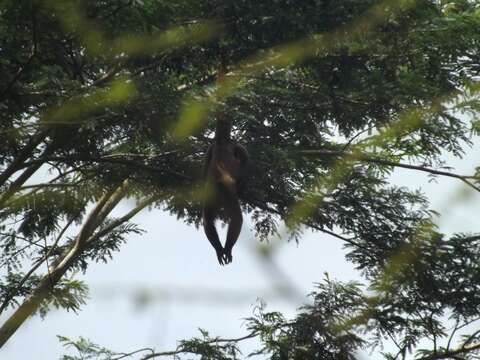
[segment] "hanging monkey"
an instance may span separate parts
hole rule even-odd
[[[232,263],[232,250],[239,236],[243,221],[238,195],[239,181],[248,158],[248,154],[245,148],[231,139],[231,120],[226,117],[225,113],[221,112],[217,116],[217,121],[214,141],[209,147],[205,155],[204,178],[206,185],[206,194],[203,209],[203,222],[205,234],[216,252],[217,258],[220,265]],[[228,221],[228,228],[225,247],[222,247],[215,225],[215,219],[220,216]],[[218,83],[223,80],[223,71],[219,71]]]

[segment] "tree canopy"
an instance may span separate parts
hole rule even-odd
[[[480,193],[480,168],[473,174],[456,174],[440,157],[447,152],[461,158],[479,132],[480,4],[467,0],[304,0],[253,1],[75,0],[1,0],[0,5],[0,129],[0,264],[0,313],[13,309],[0,328],[0,347],[8,341],[29,316],[39,311],[44,317],[51,307],[78,310],[85,301],[87,285],[66,275],[86,270],[93,261],[108,261],[132,233],[142,232],[141,226],[130,221],[145,207],[163,208],[191,225],[199,225],[202,193],[201,161],[214,132],[215,112],[221,108],[233,120],[233,137],[247,148],[253,160],[249,163],[249,185],[241,194],[243,210],[251,216],[259,241],[268,241],[285,222],[292,240],[301,241],[302,230],[308,228],[336,236],[348,249],[347,259],[361,271],[365,282],[342,284],[326,278],[314,291],[312,302],[293,319],[261,310],[249,321],[250,337],[258,337],[263,347],[257,352],[268,359],[354,359],[359,348],[379,349],[387,337],[395,343],[398,353],[384,354],[385,359],[475,359],[480,348],[480,331],[473,331],[456,340],[455,334],[480,317],[480,233],[441,234],[423,193],[390,184],[389,177],[396,167],[457,179],[472,191]],[[175,351],[144,356],[198,354],[203,359],[238,359],[236,343],[244,339],[221,340],[204,333],[202,338],[185,341]],[[75,344],[88,356],[114,359],[120,356],[83,339]],[[112,210],[125,198],[135,199],[137,207],[120,217],[111,217]],[[214,80],[221,65],[226,69],[226,82],[219,87]],[[423,338],[434,339],[430,349],[417,349]],[[65,236],[66,229],[77,226],[79,232],[73,237]],[[39,267],[47,262],[50,271],[42,273]]]

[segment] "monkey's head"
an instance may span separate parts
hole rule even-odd
[[[224,118],[218,118],[217,121],[215,136],[216,142],[229,141],[230,141],[230,137],[231,131],[232,126],[231,121]]]

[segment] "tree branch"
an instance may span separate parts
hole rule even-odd
[[[148,198],[142,201],[134,208],[129,212],[123,216],[115,220],[103,229],[90,237],[86,242],[89,243],[93,242],[97,240],[101,237],[107,234],[123,223],[127,222],[139,212],[148,206],[156,201],[158,201],[161,197],[157,195]]]
[[[39,162],[26,166],[24,162],[27,159],[24,159],[16,168],[17,171],[25,167],[27,168],[10,184],[8,188],[4,193],[0,195],[0,208],[2,208],[5,204],[21,187],[25,183],[43,164],[43,162]],[[40,157],[45,158],[49,156],[54,152],[57,147],[56,141],[53,141],[49,144],[48,144]]]
[[[29,158],[36,147],[44,140],[48,133],[46,130],[42,130],[33,135],[30,139],[25,146],[15,158],[12,162],[3,172],[0,176],[0,186],[2,186],[14,173],[22,168],[24,168],[23,163]]]
[[[459,348],[449,351],[440,352],[423,357],[422,357],[417,360],[437,360],[444,359],[457,358],[456,355],[467,354],[473,352],[477,350],[480,350],[480,342],[474,345],[468,346],[465,344]]]
[[[189,177],[170,169],[164,169],[143,163],[137,160],[131,159],[136,155],[135,157],[151,158],[156,158],[172,154],[174,152],[169,152],[165,154],[149,155],[124,154],[126,157],[119,156],[115,154],[98,157],[94,158],[90,157],[61,157],[63,156],[50,157],[32,160],[24,164],[23,167],[25,167],[40,163],[43,164],[50,161],[66,162],[73,161],[80,161],[96,163],[113,163],[131,166],[133,166],[147,170],[151,172],[165,172],[188,181],[193,180]]]
[[[454,336],[458,331],[475,322],[479,320],[480,320],[480,316],[469,321],[464,322],[462,325],[459,325],[459,320],[457,317],[455,325],[453,328],[453,330],[449,337],[449,339],[447,343],[446,349],[449,350],[450,348],[451,341],[452,341]],[[480,237],[480,236],[478,237],[479,239]]]
[[[101,224],[109,213],[120,201],[124,196],[127,190],[128,183],[125,180],[121,185],[108,191],[100,199],[95,207],[91,212],[85,222],[71,247],[64,252],[56,263],[52,264],[52,268],[47,275],[45,275],[33,291],[15,311],[0,328],[0,349],[25,321],[28,317],[37,311],[43,301],[48,297],[49,293],[71,266],[84,249],[87,241],[91,237],[97,226]]]
[[[141,352],[149,351],[150,352],[153,354],[155,353],[154,349],[150,348],[143,348],[131,352],[129,353],[123,353],[117,354],[118,356],[111,359],[112,360],[118,360],[126,358]]]
[[[32,154],[36,147],[45,139],[49,132],[50,128],[48,126],[34,134],[26,145],[14,159],[10,165],[0,175],[0,187],[16,172],[21,169],[26,167],[24,163]],[[102,86],[109,81],[122,69],[123,63],[117,62],[113,67],[102,76],[93,82],[90,87],[98,87]],[[4,192],[0,199],[0,208],[11,194],[6,197]],[[32,175],[37,169],[39,168],[34,168]],[[36,49],[36,44],[34,48]],[[49,155],[49,153],[44,155]]]
[[[146,360],[162,356],[170,356],[177,355],[183,353],[189,353],[196,354],[196,352],[189,348],[182,345],[175,350],[170,351],[158,352],[144,356],[141,360]],[[237,343],[249,339],[257,337],[260,334],[257,332],[253,332],[249,334],[242,337],[236,338],[226,339],[218,338],[210,340],[205,342],[206,344],[227,343]]]
[[[301,222],[306,226],[310,227],[318,231],[325,233],[334,237],[350,244],[354,246],[369,251],[366,248],[354,241],[354,239],[345,237],[323,228],[323,227],[313,224],[307,221]],[[247,199],[246,203],[248,203],[252,206],[257,207],[260,209],[265,210],[278,215],[281,217],[285,216],[281,212],[265,204],[262,204],[260,201],[252,199]]]
[[[63,188],[76,187],[79,185],[78,182],[74,182],[76,183],[46,183],[27,185],[23,186],[17,190],[20,190],[18,191],[29,189],[33,189],[52,188]]]
[[[480,193],[480,188],[468,180],[473,179],[477,179],[477,177],[468,175],[460,175],[446,171],[438,170],[418,165],[414,165],[396,162],[362,153],[358,152],[347,152],[331,150],[325,150],[299,150],[294,152],[303,155],[320,155],[342,157],[354,160],[369,162],[393,167],[397,167],[414,170],[425,172],[435,175],[439,175],[459,179],[467,185]]]

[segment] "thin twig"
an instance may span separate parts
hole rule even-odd
[[[45,188],[64,187],[74,187],[78,186],[78,183],[52,183],[54,184],[48,183],[41,183],[43,184],[39,184],[25,185],[20,188],[19,191],[29,189],[40,189]]]
[[[127,357],[129,357],[138,353],[148,351],[152,353],[153,354],[155,353],[154,349],[150,348],[143,348],[129,353],[125,353],[117,354],[121,356],[110,359],[112,360],[118,360],[123,359]]]
[[[455,324],[453,328],[453,330],[450,335],[448,340],[447,345],[446,347],[447,351],[451,349],[450,348],[451,342],[455,334],[458,330],[460,328],[459,325],[459,320],[458,316],[455,320]]]
[[[366,132],[370,131],[376,126],[372,125],[368,127],[359,132],[350,139],[347,142],[342,148],[342,151],[346,151],[349,146],[353,143],[353,141]]]

